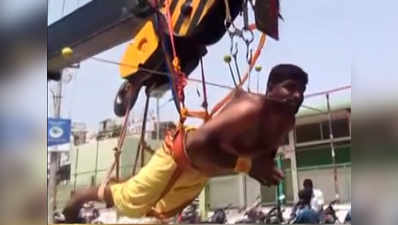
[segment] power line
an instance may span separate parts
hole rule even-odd
[[[91,57],[91,59],[92,59],[99,62],[107,63],[117,65],[127,66],[128,67],[133,68],[146,72],[159,75],[168,76],[169,74],[165,72],[149,69],[142,67],[136,68],[138,67],[129,64],[121,63],[110,60],[100,58],[96,57]],[[205,83],[208,85],[216,87],[223,88],[231,90],[234,89],[233,87],[216,83],[206,81]],[[202,80],[198,79],[191,78],[187,78],[188,81],[202,83]]]
[[[110,60],[100,58],[96,57],[91,57],[91,59],[101,62],[106,63],[117,65],[121,65],[133,68],[146,72],[159,75],[168,76],[169,74],[165,72],[159,71],[154,70],[141,67],[138,68],[135,66],[128,64],[121,63]],[[324,95],[324,94],[336,92],[348,89],[351,89],[351,85],[348,85],[341,87],[321,92],[308,94],[303,97],[308,98],[320,95]],[[205,81],[206,84],[212,86],[232,90],[236,88],[229,86],[216,83],[212,82]],[[200,79],[191,78],[187,78],[188,81],[196,82],[198,83],[202,83],[202,80]]]
[[[219,84],[211,82],[206,81],[205,83],[208,85],[217,87],[221,88],[230,89],[228,90],[236,89],[230,86]],[[202,80],[198,79],[190,78],[188,78],[189,81],[198,82],[198,83],[202,83]]]
[[[333,89],[329,90],[315,93],[310,93],[312,94],[305,95],[305,99],[306,98],[317,96],[323,95],[331,93],[337,92],[348,89],[351,89],[351,85],[347,85],[345,86],[340,87]]]

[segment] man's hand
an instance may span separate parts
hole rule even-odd
[[[80,223],[81,219],[79,218],[79,214],[81,207],[82,209],[83,204],[89,201],[99,201],[97,194],[99,188],[95,187],[91,188],[85,189],[77,191],[68,202],[66,206],[63,211],[63,215],[65,216],[65,222],[68,223]]]
[[[79,223],[81,222],[81,218],[79,218],[79,213],[82,207],[83,203],[79,202],[79,200],[74,196],[67,204],[62,213],[64,215],[65,219],[65,223]]]
[[[280,183],[280,182],[284,177],[284,175],[282,171],[275,166],[275,164],[274,159],[270,156],[266,156],[268,157],[260,157],[253,160],[252,164],[252,168],[249,174],[252,177],[258,181],[263,185],[269,186],[272,185],[276,185]]]

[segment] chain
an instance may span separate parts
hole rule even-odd
[[[224,0],[226,12],[226,17],[224,25],[227,27],[232,23],[232,18],[230,13],[230,9],[228,0]]]
[[[254,40],[254,35],[253,30],[249,29],[248,6],[249,3],[252,4],[252,1],[248,0],[244,0],[242,4],[244,25],[242,29],[237,28],[231,19],[229,8],[228,0],[225,0],[226,10],[226,14],[225,27],[229,35],[230,39],[230,53],[234,60],[237,71],[238,76],[240,77],[240,73],[236,63],[238,51],[238,47],[236,42],[234,42],[234,38],[237,37],[243,40],[246,46],[246,59],[248,64],[250,64],[251,56],[250,51],[250,46],[251,44]]]

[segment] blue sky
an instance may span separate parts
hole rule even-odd
[[[317,92],[351,84],[351,74],[353,67],[353,46],[351,25],[352,21],[349,16],[348,8],[352,8],[344,1],[316,0],[301,1],[297,0],[283,0],[281,4],[281,12],[285,20],[280,22],[280,41],[275,41],[269,38],[257,63],[264,68],[259,74],[260,84],[260,91],[264,92],[265,84],[269,72],[272,66],[281,63],[291,63],[301,66],[309,75],[309,83],[307,89],[307,93]],[[80,70],[70,71],[74,77],[71,82],[65,85],[64,92],[64,100],[62,112],[62,117],[68,117],[75,121],[84,122],[92,129],[96,129],[98,122],[104,119],[113,117],[113,100],[120,85],[123,81],[120,77],[118,66],[102,63],[89,59],[82,62]],[[223,62],[223,56],[229,52],[229,40],[227,35],[222,40],[208,48],[208,53],[204,60],[206,79],[213,82],[232,86],[233,84],[226,66]],[[199,109],[202,99],[196,95],[196,88],[200,90],[200,85],[195,83],[189,83],[186,89],[186,100],[189,107]],[[62,17],[63,0],[50,0],[48,4],[48,23],[50,24]],[[106,51],[96,56],[119,62],[125,50],[126,43]],[[174,107],[171,103],[161,108],[160,120],[176,120],[178,116]],[[228,92],[222,88],[208,87],[210,105],[214,104]],[[90,1],[66,0],[65,5],[65,15],[73,11],[73,10]],[[142,92],[133,111],[133,115],[138,118],[143,114],[144,95]],[[241,71],[246,70],[245,50],[244,45],[241,45],[239,54]],[[193,78],[200,78],[200,66],[189,76]],[[253,72],[251,87],[255,89],[258,74]],[[168,91],[160,100],[161,104],[167,101],[171,96]],[[52,101],[49,93],[49,115],[52,114]],[[255,48],[259,36],[257,31],[256,38],[252,47]],[[155,102],[153,98],[150,110],[154,112]],[[198,123],[194,119],[191,123]],[[240,18],[235,21],[239,24]],[[48,84],[50,89],[52,84]]]

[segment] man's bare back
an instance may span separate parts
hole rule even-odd
[[[221,112],[213,119],[209,121],[201,127],[196,132],[190,133],[187,139],[187,150],[189,157],[197,168],[201,168],[210,175],[218,175],[232,170],[235,164],[236,158],[240,156],[247,156],[253,158],[262,157],[266,155],[273,158],[276,150],[289,130],[294,126],[295,120],[294,113],[289,113],[281,110],[277,103],[269,100],[265,96],[246,92],[242,90],[237,90],[234,96]],[[195,135],[202,136],[195,147]],[[229,157],[232,163],[225,162]]]

